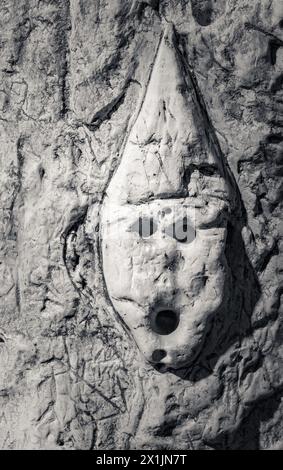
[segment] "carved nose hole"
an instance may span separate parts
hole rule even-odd
[[[152,359],[154,362],[158,362],[163,359],[167,355],[166,351],[159,349],[155,350],[152,354]]]
[[[151,316],[151,326],[152,330],[160,335],[168,335],[175,331],[178,326],[179,322],[179,318],[177,314],[177,313],[172,310],[161,310]]]

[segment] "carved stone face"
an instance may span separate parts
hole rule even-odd
[[[183,81],[184,70],[180,70],[180,58],[172,37],[167,34],[162,40],[142,108],[128,138],[120,165],[109,186],[104,201],[101,218],[101,238],[104,276],[112,304],[131,332],[138,346],[147,360],[164,368],[178,368],[192,363],[200,352],[212,322],[225,296],[224,288],[228,269],[225,257],[226,229],[230,206],[229,189],[222,166],[210,144],[205,141],[205,125],[191,84]]]

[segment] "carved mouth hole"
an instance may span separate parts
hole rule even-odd
[[[155,350],[152,354],[152,359],[154,362],[158,362],[163,359],[167,355],[166,351],[159,349]]]
[[[161,310],[151,317],[151,326],[152,330],[160,335],[168,335],[175,331],[178,326],[179,322],[179,319],[177,313],[172,310]]]

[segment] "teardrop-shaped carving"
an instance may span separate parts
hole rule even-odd
[[[102,208],[101,227],[101,239],[104,274],[109,296],[115,309],[126,324],[137,344],[147,360],[162,367],[175,369],[192,363],[199,353],[216,314],[223,310],[227,295],[224,289],[230,272],[225,258],[226,225],[233,202],[233,184],[223,160],[220,149],[193,76],[177,44],[177,38],[171,26],[163,35],[140,110],[127,137],[120,164],[108,187]]]

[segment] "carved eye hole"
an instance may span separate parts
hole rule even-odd
[[[165,233],[179,242],[184,243],[190,243],[194,240],[196,233],[195,235],[195,230],[190,223],[190,222],[187,217],[183,217],[175,222],[173,224],[166,228]]]
[[[139,219],[130,227],[130,231],[138,233],[140,237],[144,238],[148,238],[153,235],[156,231],[157,230],[157,226],[153,219],[154,218],[143,217],[139,217]]]

